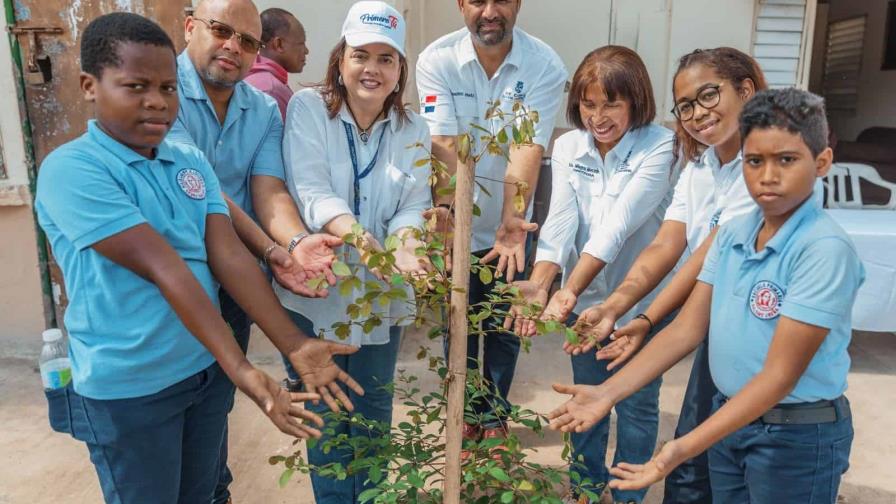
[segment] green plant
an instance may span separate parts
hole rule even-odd
[[[292,455],[270,457],[270,464],[285,466],[279,483],[284,486],[296,472],[338,479],[364,473],[371,487],[360,495],[361,502],[392,503],[442,503],[442,485],[445,475],[445,416],[447,405],[448,370],[442,357],[434,356],[424,346],[416,357],[427,363],[427,370],[438,378],[435,390],[420,390],[419,377],[400,370],[395,382],[386,386],[408,410],[406,416],[388,425],[343,412],[326,414],[322,450],[349,450],[355,455],[349,464],[310,465],[298,449]],[[358,257],[350,262],[347,254],[332,267],[341,280],[336,288],[341,296],[356,296],[346,311],[346,320],[325,329],[344,339],[356,325],[366,333],[383,324],[398,325],[411,322],[417,329],[428,330],[429,339],[441,338],[446,332],[444,321],[453,287],[447,270],[449,236],[438,230],[435,217],[424,226],[400,237],[390,236],[380,248],[371,247],[366,231],[358,224],[343,239]],[[466,440],[463,448],[471,454],[462,467],[461,502],[504,502],[560,503],[568,480],[573,489],[596,501],[599,497],[587,489],[593,485],[579,476],[574,461],[569,471],[531,462],[532,450],[524,447],[512,431],[507,439]],[[500,126],[496,135],[474,123],[472,130],[481,133],[478,152],[473,152],[474,139],[470,133],[458,136],[458,155],[461,162],[477,162],[485,155],[508,156],[509,146],[531,143],[539,116],[516,102],[507,114],[493,103],[485,117]],[[486,301],[468,306],[467,317],[469,335],[487,336],[497,331],[484,321],[507,317],[513,305],[525,316],[538,317],[543,307],[527,303],[516,287],[497,280],[493,266],[480,264],[474,255],[470,269],[484,283],[497,285]],[[428,260],[432,267],[425,275],[406,275],[396,268],[395,252],[410,239],[416,240],[415,256]],[[498,411],[510,422],[543,436],[545,416],[513,405],[510,411]],[[430,185],[437,186],[439,179],[451,179],[439,192],[453,195],[456,180],[443,163],[428,152],[415,166],[431,168]],[[469,372],[466,381],[466,403],[489,400],[489,389],[479,373]],[[579,342],[579,333],[560,322],[536,320],[538,334],[563,331],[570,342]],[[335,435],[332,422],[351,422],[372,433],[368,436]],[[391,303],[414,304],[413,315],[392,320],[381,308]],[[528,188],[524,182],[502,182],[515,185],[514,203],[521,213]],[[363,281],[359,274],[361,268],[378,271],[385,281]],[[467,406],[463,414],[468,423],[480,424],[490,419],[479,417]],[[569,443],[565,438],[564,460],[569,456]],[[523,339],[523,347],[527,352],[532,341]],[[413,297],[408,296],[406,286],[413,287]],[[426,150],[420,143],[408,147]]]

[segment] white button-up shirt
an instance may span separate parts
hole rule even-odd
[[[736,216],[747,214],[756,207],[755,201],[751,198],[743,178],[742,155],[739,150],[734,159],[722,166],[713,146],[708,147],[696,161],[689,162],[684,169],[675,187],[673,199],[666,212],[665,219],[682,222],[686,225],[688,255],[694,252],[702,243],[716,226],[724,224]]]
[[[344,105],[335,118],[329,119],[324,101],[317,89],[305,89],[295,93],[288,106],[283,148],[288,189],[296,200],[302,215],[310,230],[317,232],[337,216],[354,214],[354,177],[349,145],[344,123],[350,124],[358,158],[359,172],[364,170],[374,157],[383,134],[376,162],[370,174],[360,180],[360,213],[356,218],[382,245],[387,237],[406,227],[423,225],[422,212],[431,207],[431,194],[428,179],[431,172],[429,166],[414,167],[416,161],[428,155],[423,149],[408,147],[418,142],[430,148],[430,135],[425,122],[414,112],[408,110],[408,119],[401,124],[394,108],[387,118],[376,123],[366,144],[359,139],[353,118]],[[364,293],[362,289],[345,296],[340,296],[337,289],[332,289],[328,298],[310,299],[291,294],[274,282],[275,289],[284,307],[302,314],[312,320],[316,330],[330,330],[333,323],[350,321],[345,309]],[[384,305],[375,302],[374,311],[384,317],[384,323],[367,334],[354,325],[347,342],[354,345],[387,343],[389,339],[389,325],[396,325],[385,319],[403,317],[413,313],[413,291],[407,286],[407,302],[395,302]],[[357,251],[345,245],[342,251],[348,251],[348,263],[356,265],[360,263]],[[362,266],[358,273],[362,281],[378,281]],[[327,339],[339,340],[331,332],[327,332]]]
[[[605,267],[580,296],[574,312],[579,313],[588,307],[602,302],[623,280],[639,254],[655,237],[670,201],[674,175],[672,166],[674,134],[662,126],[650,124],[627,132],[615,147],[602,159],[589,132],[580,130],[569,131],[555,141],[552,157],[552,190],[549,212],[539,237],[536,261],[548,261],[564,267],[564,282],[582,253],[586,253],[607,263]],[[630,320],[630,315],[643,311],[662,288],[664,282],[620,320],[621,324]]]
[[[561,101],[568,73],[557,53],[543,42],[518,28],[514,28],[512,49],[492,78],[488,78],[476,55],[471,35],[466,27],[438,39],[423,51],[418,58],[416,78],[421,104],[421,114],[428,124],[432,135],[451,136],[470,131],[472,122],[497,134],[503,122],[498,119],[484,120],[485,113],[493,102],[500,100],[502,112],[510,113],[514,102],[521,101],[528,109],[539,112],[540,120],[535,126],[534,143],[547,148]],[[476,166],[477,181],[483,185],[491,196],[484,193],[477,184],[474,191],[474,201],[481,211],[481,216],[474,218],[473,227],[472,251],[489,250],[494,244],[495,234],[501,222],[505,188],[504,179],[508,162],[502,157],[485,154]],[[480,152],[480,135],[473,130],[475,141],[474,152]]]

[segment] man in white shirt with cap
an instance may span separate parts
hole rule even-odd
[[[416,78],[421,104],[421,114],[429,125],[434,155],[447,164],[450,174],[456,171],[456,135],[470,131],[472,122],[497,134],[507,121],[499,118],[485,119],[486,112],[497,100],[503,112],[510,113],[515,102],[521,102],[527,109],[540,113],[532,144],[511,147],[508,160],[501,156],[483,156],[477,164],[474,200],[481,213],[473,222],[472,251],[485,262],[497,261],[497,270],[508,282],[525,269],[527,235],[538,227],[529,221],[532,212],[529,207],[544,153],[552,134],[555,117],[560,106],[568,73],[558,55],[547,44],[514,26],[523,0],[457,0],[466,27],[442,37],[425,49],[418,58]],[[489,319],[487,328],[494,331],[484,342],[482,375],[491,385],[495,398],[473,404],[474,409],[483,420],[480,425],[465,425],[465,437],[503,437],[507,434],[501,409],[510,407],[507,399],[520,346],[517,336],[502,331],[500,320]],[[492,286],[482,284],[476,274],[470,280],[469,296],[471,305],[486,300]],[[451,207],[453,196],[440,196],[434,190],[434,204],[444,218]],[[525,209],[519,213],[513,203],[516,182],[523,182],[528,188],[523,195]],[[479,338],[471,335],[468,345],[469,367],[475,368],[479,353]],[[479,152],[479,134],[474,134],[474,152]],[[448,178],[439,178],[439,187],[448,185]]]

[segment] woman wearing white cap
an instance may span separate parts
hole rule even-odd
[[[405,239],[396,252],[396,269],[405,274],[421,273],[429,265],[413,253],[417,243],[407,235],[409,228],[423,225],[422,212],[430,207],[429,167],[414,167],[415,161],[426,155],[423,150],[407,148],[416,143],[431,147],[427,125],[412,111],[405,110],[402,99],[408,72],[404,53],[405,21],[396,9],[380,1],[364,1],[353,4],[344,22],[341,40],[331,52],[325,79],[320,86],[296,92],[288,105],[283,149],[289,188],[311,230],[344,237],[357,222],[364,227],[368,244],[378,248],[390,234]],[[392,395],[383,387],[393,381],[400,334],[397,320],[413,313],[413,292],[407,291],[410,304],[396,301],[379,309],[385,323],[366,334],[354,325],[347,341],[362,348],[339,364],[365,389],[364,397],[347,391],[357,413],[377,421],[392,422]],[[280,299],[301,329],[311,334],[326,330],[325,338],[335,339],[330,330],[333,322],[347,322],[346,308],[364,293],[359,289],[347,295],[322,299],[301,298],[279,288]],[[312,475],[315,498],[320,504],[357,502],[368,476],[362,471],[341,481]],[[347,467],[354,454],[336,450],[322,453],[323,440],[307,452],[310,463],[319,466],[338,461]],[[371,435],[346,422],[335,426],[337,435]],[[361,281],[379,279],[380,273],[360,268]],[[359,264],[357,250],[351,249],[349,262]],[[324,407],[308,405],[314,411]]]

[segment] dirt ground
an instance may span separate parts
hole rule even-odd
[[[99,486],[85,447],[79,442],[50,430],[35,358],[0,358],[0,485],[0,504],[101,503]],[[896,504],[896,481],[892,456],[896,451],[896,335],[889,333],[862,333],[856,332],[850,350],[853,359],[848,396],[852,403],[856,435],[851,457],[851,467],[841,486],[841,504]],[[277,485],[280,470],[267,464],[268,456],[288,452],[291,441],[276,430],[248,399],[239,394],[230,422],[231,468],[235,476],[233,491],[235,504],[312,504],[308,477],[295,478],[284,490]],[[512,401],[537,411],[547,412],[562,399],[550,391],[550,382],[570,381],[569,361],[559,350],[559,339],[543,338],[536,341],[530,353],[521,355],[511,396]],[[690,365],[687,359],[665,375],[661,396],[661,426],[659,443],[672,436]],[[261,333],[255,333],[250,350],[250,359],[275,377],[283,375],[279,357]],[[538,451],[532,456],[536,461],[555,464],[560,462],[561,436],[551,432],[541,438],[526,435],[523,442]],[[409,334],[402,343],[399,367],[423,374],[415,356],[425,338]],[[658,485],[650,489],[646,504],[661,503],[662,487]],[[402,407],[396,406],[395,420],[402,418]],[[611,433],[611,451],[615,438]]]

